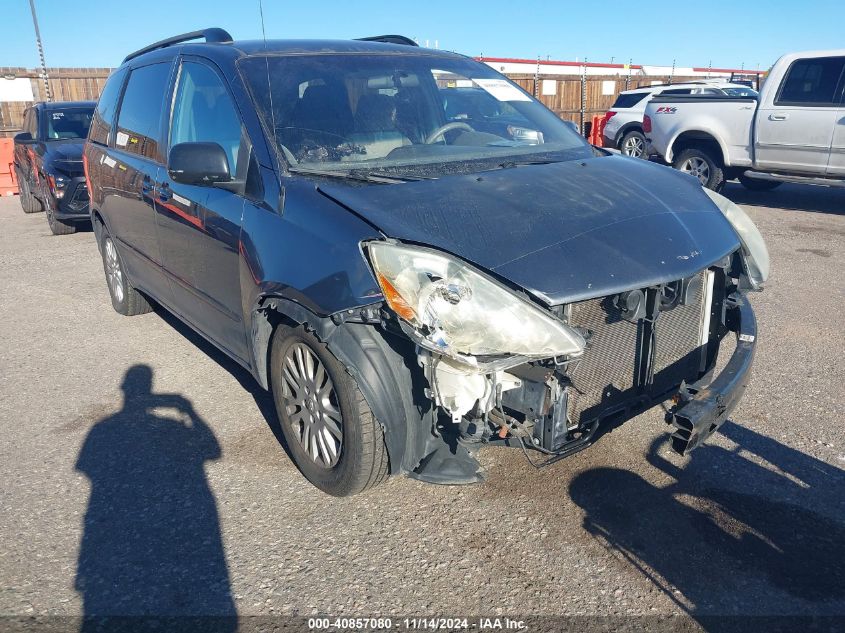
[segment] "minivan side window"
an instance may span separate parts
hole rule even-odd
[[[230,172],[233,176],[238,173],[239,160],[242,144],[242,127],[240,118],[228,90],[219,77],[210,67],[200,63],[184,62],[179,77],[179,82],[173,108],[170,138],[170,146],[187,142],[214,142],[219,144],[227,154]]]
[[[160,125],[164,96],[166,92],[171,66],[169,62],[164,62],[141,67],[131,71],[121,104],[118,119],[118,129],[115,139],[115,147],[152,159],[157,157],[158,143],[160,136]]]
[[[93,142],[105,145],[109,143],[109,134],[113,124],[119,96],[126,74],[126,69],[115,72],[108,78],[99,99],[90,128],[89,138]]]
[[[774,105],[790,105],[823,107],[836,105],[838,100],[836,93],[845,64],[845,57],[828,57],[797,60],[789,67]]]

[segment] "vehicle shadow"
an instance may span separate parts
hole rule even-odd
[[[845,190],[825,186],[794,184],[784,184],[773,190],[765,192],[757,192],[749,190],[737,183],[727,182],[721,193],[737,204],[761,207],[782,210],[793,210],[813,212],[836,215],[845,215]]]
[[[712,444],[696,450],[683,470],[662,456],[668,441],[662,438],[652,443],[647,460],[655,467],[674,478],[674,484],[657,487],[636,473],[614,468],[595,468],[578,475],[570,484],[571,499],[585,511],[583,527],[610,551],[634,566],[708,631],[751,630],[747,616],[845,616],[845,472],[744,427],[727,422],[722,433],[738,445],[733,451]],[[768,630],[794,630],[801,623],[777,618],[766,625]],[[836,622],[845,628],[845,619]]]
[[[75,584],[83,603],[82,631],[119,630],[140,631],[169,629],[178,621],[178,630],[224,632],[236,630],[237,623],[215,498],[205,477],[204,462],[220,459],[221,449],[213,432],[183,395],[152,393],[153,372],[148,365],[135,365],[126,372],[122,385],[124,400],[123,409],[95,423],[89,432],[80,451],[75,468],[90,480],[91,492],[84,520]]]

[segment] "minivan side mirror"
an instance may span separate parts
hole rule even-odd
[[[226,153],[218,143],[210,142],[188,142],[175,145],[170,150],[167,169],[171,179],[176,182],[186,184],[204,186],[213,186],[220,183],[227,183],[232,180]]]
[[[35,142],[30,132],[21,132],[14,136],[13,142],[21,144],[30,144]]]

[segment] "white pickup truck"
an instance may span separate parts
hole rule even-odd
[[[698,177],[704,186],[718,191],[726,179],[738,178],[747,188],[758,190],[771,189],[786,181],[845,186],[845,49],[788,54],[780,58],[770,70],[758,98],[706,96],[656,97],[647,104],[643,122],[644,131],[651,151],[660,155],[674,167]]]

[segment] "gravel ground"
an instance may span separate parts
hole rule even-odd
[[[325,497],[299,475],[276,439],[272,402],[247,375],[169,316],[155,313],[129,319],[112,311],[92,232],[54,238],[42,214],[23,215],[17,198],[0,199],[0,429],[0,614],[25,616],[91,613],[410,615],[619,615],[690,614],[705,624],[709,615],[845,614],[845,445],[841,388],[845,373],[845,192],[797,185],[755,195],[731,184],[725,194],[744,205],[767,239],[774,270],[766,292],[752,297],[760,328],[755,376],[731,423],[687,460],[670,453],[659,407],[607,434],[590,449],[538,473],[517,450],[488,449],[480,454],[489,481],[473,487],[437,487],[398,477],[372,492],[348,499]],[[136,382],[151,372],[152,388],[168,411],[155,415],[124,404],[121,386],[127,373]],[[173,423],[175,417],[192,405],[194,423]]]

